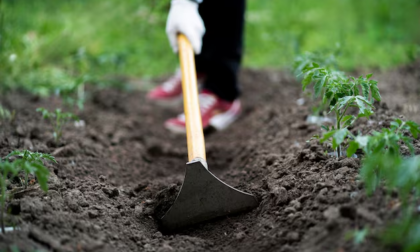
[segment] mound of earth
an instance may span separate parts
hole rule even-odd
[[[311,101],[301,106],[295,102],[302,96],[299,83],[288,73],[282,71],[244,70],[241,76],[244,109],[241,118],[230,128],[221,132],[211,132],[206,135],[207,158],[210,170],[228,184],[256,195],[261,205],[251,212],[222,218],[167,235],[161,233],[156,220],[173,202],[182,183],[187,155],[185,136],[169,134],[163,127],[163,121],[181,111],[183,107],[162,108],[146,100],[144,91],[124,92],[112,89],[99,90],[93,89],[83,111],[78,113],[85,126],[67,125],[60,145],[53,144],[51,133],[52,129],[34,110],[39,107],[55,108],[62,103],[56,98],[41,99],[18,91],[1,97],[2,105],[17,112],[16,119],[12,126],[3,125],[0,134],[0,156],[4,157],[14,149],[23,149],[54,154],[59,164],[47,164],[51,172],[48,192],[44,193],[35,186],[7,203],[11,214],[8,221],[17,225],[20,229],[0,236],[0,251],[9,251],[13,245],[23,251],[132,251],[316,251],[395,251],[399,248],[383,248],[377,237],[371,236],[359,247],[345,237],[350,232],[367,226],[378,230],[388,221],[398,217],[399,209],[393,203],[394,197],[379,189],[372,197],[367,197],[358,178],[360,158],[336,158],[325,155],[328,146],[306,141],[320,132],[319,126],[306,123]],[[377,74],[384,103],[378,104],[375,116],[359,122],[354,129],[365,133],[388,125],[391,120],[404,114],[419,122],[417,110],[420,104],[419,63]],[[415,140],[416,153],[420,155],[420,142]]]

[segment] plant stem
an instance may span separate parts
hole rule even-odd
[[[1,178],[1,194],[2,192],[1,199],[0,219],[1,229],[3,234],[5,233],[4,222],[5,203],[6,198],[5,193],[6,195],[6,182],[5,175],[4,172]]]
[[[401,129],[402,129],[405,124],[405,122],[403,122],[398,128],[396,132],[396,134],[399,134]]]
[[[29,173],[27,172],[25,172],[25,184],[24,182],[25,186],[25,189],[27,189],[28,183]]]
[[[350,103],[347,103],[346,107],[345,107],[344,111],[340,117],[339,122],[340,120],[340,125],[341,123],[341,121],[343,117],[344,117],[346,112],[349,107]]]
[[[340,117],[339,112],[339,110],[337,110],[335,111],[336,115],[336,129],[339,130],[340,128],[341,121],[342,117]],[[341,155],[341,145],[340,143],[337,147],[337,157],[339,158]]]

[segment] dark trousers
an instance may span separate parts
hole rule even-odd
[[[197,72],[206,74],[206,79],[204,84],[204,88],[212,92],[223,100],[232,101],[240,95],[240,91],[238,83],[238,72],[240,65],[243,52],[243,36],[244,24],[245,0],[204,0],[199,7],[199,12],[204,22],[206,28],[206,32],[203,38],[203,45],[201,54],[196,56],[196,66]]]

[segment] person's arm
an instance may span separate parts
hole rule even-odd
[[[170,44],[172,48],[175,53],[178,51],[177,34],[181,33],[185,35],[191,43],[195,53],[198,54],[201,52],[202,42],[202,38],[205,32],[204,24],[202,19],[198,12],[198,6],[203,0],[172,0],[170,9],[166,25],[166,31]]]

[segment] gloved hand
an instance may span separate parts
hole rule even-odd
[[[191,44],[195,53],[196,54],[200,54],[202,45],[202,38],[205,32],[204,24],[202,19],[198,12],[198,3],[190,0],[172,0],[170,9],[166,25],[166,32],[170,42],[171,47],[175,53],[178,52],[177,34],[180,33],[184,34],[187,37]]]

